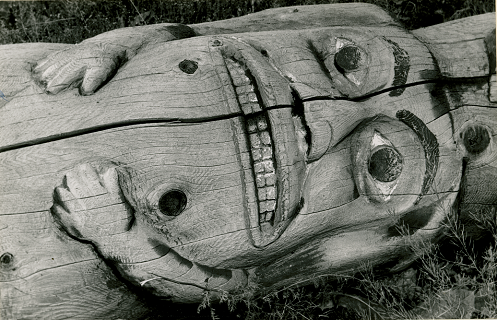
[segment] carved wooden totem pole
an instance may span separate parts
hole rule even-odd
[[[358,3],[279,8],[229,20],[191,25],[163,24],[115,30],[74,45],[38,43],[0,46],[0,88],[6,97],[0,100],[0,223],[1,319],[134,319],[148,312],[141,292],[181,302],[199,302],[207,291],[214,295],[254,286],[269,290],[327,273],[355,273],[364,263],[392,271],[406,267],[414,258],[408,244],[414,241],[435,241],[443,231],[441,224],[449,215],[469,216],[470,211],[497,205],[497,105],[495,101],[495,13],[468,18],[410,32],[402,28],[378,7]]]

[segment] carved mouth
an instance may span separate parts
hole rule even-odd
[[[277,206],[277,186],[276,163],[274,156],[274,145],[269,124],[269,120],[263,111],[262,100],[254,83],[253,78],[248,71],[243,69],[242,65],[233,59],[227,58],[226,64],[234,85],[238,101],[245,116],[245,127],[249,137],[249,144],[252,169],[255,177],[256,185],[256,194],[259,212],[259,225],[268,223],[270,226],[274,226],[276,208]]]
[[[292,104],[268,106],[264,104],[264,98],[259,90],[257,79],[261,78],[261,74],[253,74],[243,61],[239,61],[231,55],[224,55],[224,61],[229,72],[239,105],[244,115],[244,123],[250,156],[251,167],[253,174],[256,193],[257,209],[248,209],[249,233],[253,242],[256,247],[263,247],[275,241],[283,232],[299,210],[299,197],[303,166],[303,156],[297,155],[301,150],[298,140],[299,120],[297,116],[292,118]],[[263,80],[265,99],[277,99],[270,96]],[[289,86],[286,92],[291,95]]]

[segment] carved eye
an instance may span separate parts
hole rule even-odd
[[[381,182],[391,182],[396,180],[400,175],[402,171],[403,165],[403,160],[401,155],[397,151],[390,147],[382,146],[373,152],[369,160],[368,169],[369,172],[373,178]]]
[[[359,195],[365,196],[367,201],[382,204],[387,204],[392,208],[400,209],[407,205],[414,205],[423,189],[423,182],[425,178],[426,162],[423,146],[420,139],[412,129],[405,124],[383,115],[378,115],[361,125],[351,139],[351,151],[355,183]]]
[[[320,50],[320,55],[324,63],[324,67],[328,71],[335,90],[338,90],[341,94],[350,98],[358,97],[372,93],[384,88],[392,83],[393,72],[397,76],[398,70],[394,65],[397,61],[397,56],[392,56],[392,45],[382,37],[378,37],[371,32],[365,30],[360,32],[352,30],[343,30],[340,36],[326,33],[320,40],[320,44],[316,45]],[[402,55],[403,61],[408,61],[408,56]],[[406,67],[398,72],[404,71],[407,75],[408,68]]]
[[[402,173],[404,163],[404,159],[402,155],[393,145],[390,141],[379,132],[375,130],[368,145],[364,145],[362,155],[365,159],[359,170],[359,178],[362,182],[358,183],[362,186],[362,192],[367,195],[370,200],[376,202],[386,202],[390,200],[391,196],[398,185],[399,179]]]
[[[401,174],[403,167],[403,159],[401,155],[393,146],[389,140],[385,138],[379,133],[375,131],[370,144],[371,152],[368,161],[368,172],[377,181],[386,183],[395,181]]]
[[[185,209],[187,202],[187,198],[185,194],[181,191],[177,190],[173,190],[165,193],[161,196],[158,203],[158,207],[161,212],[165,215],[170,216],[177,216]]]
[[[323,41],[323,52],[321,55],[324,59],[324,64],[335,84],[343,94],[352,97],[366,93],[360,91],[367,77],[371,63],[371,58],[366,50],[361,46],[348,39],[340,37],[333,37]]]
[[[339,49],[335,56],[335,65],[337,69],[344,73],[347,72],[352,72],[356,70],[362,66],[367,63],[367,54],[360,48],[354,45],[348,44],[350,45],[346,45]]]

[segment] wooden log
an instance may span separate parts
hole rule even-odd
[[[25,44],[0,47],[0,64],[10,72],[0,74],[0,84],[6,99],[1,99],[0,142],[0,190],[0,265],[1,318],[61,319],[69,317],[82,319],[139,318],[148,308],[144,293],[178,302],[199,302],[206,293],[217,295],[256,285],[270,290],[327,273],[353,273],[364,261],[396,271],[408,265],[413,259],[407,242],[432,240],[443,231],[441,223],[461,199],[460,213],[467,216],[477,206],[495,207],[497,200],[492,178],[496,176],[495,137],[495,103],[489,94],[491,31],[494,17],[485,15],[409,33],[398,26],[389,16],[375,6],[363,4],[331,5],[280,8],[230,20],[187,26],[167,24],[117,30],[89,39],[78,45]],[[477,49],[462,58],[452,54],[466,43]],[[461,33],[462,26],[475,26],[471,31]]]
[[[263,10],[263,11],[227,20],[201,23],[189,26],[199,35],[227,34],[236,33],[281,30],[297,30],[338,26],[399,26],[399,24],[387,13],[377,6],[365,3],[355,3],[351,4],[335,4],[300,6],[293,6]]]
[[[267,107],[292,104],[287,78],[291,79],[290,85],[302,99],[325,96],[336,98],[359,97],[394,86],[405,85],[436,78],[436,69],[429,51],[406,31],[393,27],[378,28],[336,28],[305,32],[299,31],[285,31],[236,35],[242,39],[263,48],[271,59],[267,62],[253,47],[225,38],[214,39],[225,42],[223,46],[214,46],[212,37],[199,37],[176,42],[167,42],[139,52],[130,62],[123,66],[111,81],[94,95],[82,97],[73,90],[56,95],[46,95],[37,85],[32,84],[17,94],[5,110],[0,125],[5,132],[1,137],[4,149],[51,139],[56,136],[72,135],[93,128],[104,128],[111,125],[150,121],[199,121],[206,118],[227,116],[241,112],[237,96],[231,85],[229,71],[225,69],[223,55],[229,55],[235,50],[242,52],[239,63],[248,64],[255,74],[260,88],[281,88],[280,92],[261,94]],[[335,66],[332,58],[341,42],[333,39],[334,34],[340,34],[343,39],[353,39],[358,47],[370,48],[367,68],[343,75]],[[178,65],[183,61],[194,61],[199,69],[193,74],[182,72]],[[403,50],[411,64],[407,69],[399,70],[397,52]],[[270,75],[263,74],[275,64],[282,67]],[[399,89],[389,95],[400,95],[404,89]],[[283,39],[293,44],[289,49]],[[163,112],[164,105],[168,105],[168,113]],[[326,65],[328,71],[323,72],[322,64]],[[101,106],[105,98],[105,109]],[[26,125],[32,130],[24,130]],[[79,81],[73,78],[70,83]],[[334,48],[330,49],[332,39]]]
[[[465,18],[413,31],[413,35],[415,36],[428,46],[439,66],[441,74],[445,77],[454,78],[463,78],[485,76],[495,72],[495,46],[493,51],[488,50],[485,41],[486,37],[492,36],[495,40],[495,13],[488,13],[478,16]],[[494,71],[490,67],[489,53],[494,54],[493,59]]]

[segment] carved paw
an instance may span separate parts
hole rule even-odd
[[[33,71],[33,76],[44,89],[48,93],[55,94],[63,90],[72,86],[79,87],[81,95],[88,95],[94,93],[117,69],[125,61],[126,53],[126,47],[104,43],[87,43],[83,42],[70,48],[53,53],[43,60],[39,62]]]
[[[54,189],[54,203],[51,210],[54,217],[65,230],[72,236],[82,240],[88,240],[99,243],[102,238],[111,237],[127,231],[133,218],[133,209],[126,201],[120,189],[118,174],[115,164],[110,161],[93,165],[88,163],[82,164],[71,170],[64,176],[62,184]]]

